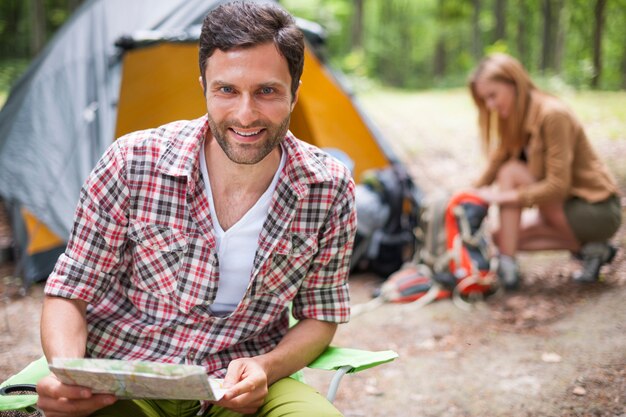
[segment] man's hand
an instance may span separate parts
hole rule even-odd
[[[53,375],[41,379],[37,385],[38,400],[37,405],[44,412],[46,417],[77,417],[88,416],[99,409],[112,404],[117,400],[115,396],[106,394],[93,394],[90,389],[84,387],[68,385],[64,384]]]
[[[256,412],[262,405],[267,395],[269,386],[282,378],[287,377],[308,364],[322,353],[330,342],[338,324],[319,321],[314,319],[303,319],[290,329],[275,349],[267,353],[251,358],[242,358],[234,360],[229,364],[224,383],[228,391],[217,405],[242,414],[248,414]]]
[[[224,383],[228,390],[220,401],[215,404],[225,408],[243,414],[250,414],[256,412],[263,403],[268,392],[268,383],[266,370],[253,358],[242,358],[232,361],[229,365]]]

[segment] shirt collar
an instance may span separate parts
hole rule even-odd
[[[175,123],[181,123],[180,128],[174,129],[169,135],[166,149],[159,159],[157,169],[164,174],[183,177],[187,177],[189,186],[193,188],[198,180],[200,172],[199,163],[199,155],[204,139],[209,128],[207,114],[195,120]],[[292,133],[288,131],[283,142],[283,149],[287,155],[285,170],[286,178],[297,195],[301,197],[307,194],[308,185],[331,180],[331,174],[320,158],[319,152],[316,148],[297,139]]]
[[[300,197],[304,197],[308,192],[308,186],[312,184],[330,181],[332,177],[326,165],[322,162],[318,148],[299,140],[290,132],[288,132],[283,143],[283,148],[287,154],[287,163],[285,167],[286,180],[291,184],[293,191]]]
[[[203,140],[208,129],[208,117],[205,115],[197,119],[189,121],[175,122],[172,126],[176,126],[169,135],[166,135],[167,142],[166,149],[160,157],[157,165],[157,169],[164,174],[188,178],[188,182],[192,188],[197,181],[199,176],[198,159],[199,153],[202,146]]]

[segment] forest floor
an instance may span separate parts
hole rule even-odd
[[[521,288],[516,293],[497,293],[465,310],[448,300],[441,300],[420,308],[413,304],[388,304],[353,318],[350,323],[341,326],[334,340],[335,345],[374,350],[394,349],[400,356],[396,361],[344,378],[335,404],[348,417],[399,417],[594,416],[626,416],[626,228],[624,224],[614,241],[621,249],[612,264],[603,268],[601,282],[590,285],[574,285],[568,275],[580,266],[565,253],[547,252],[521,255],[523,279]],[[362,105],[408,167],[419,186],[428,194],[467,187],[482,165],[473,108],[465,91],[420,92],[375,91],[359,95]],[[42,284],[36,284],[24,295],[19,294],[15,285],[6,279],[0,281],[0,381],[41,355],[38,326],[42,297]],[[563,97],[580,116],[596,149],[617,177],[622,193],[626,192],[626,93],[564,93]],[[349,279],[353,305],[367,302],[380,281],[372,275],[358,274]],[[306,369],[305,376],[310,384],[324,391],[331,379],[328,373]],[[0,278],[11,275],[14,266],[6,263],[0,266]],[[0,240],[9,233],[0,218]]]

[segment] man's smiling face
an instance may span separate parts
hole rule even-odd
[[[255,164],[261,161],[282,142],[289,126],[290,116],[297,98],[291,95],[291,78],[286,60],[279,52],[273,43],[267,43],[247,48],[238,48],[226,51],[216,50],[208,60],[205,75],[206,85],[205,94],[209,123],[212,135],[230,160],[239,164]]]

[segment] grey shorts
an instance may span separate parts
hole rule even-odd
[[[616,233],[621,224],[622,216],[620,200],[617,195],[614,195],[603,201],[595,203],[590,203],[578,197],[574,197],[567,200],[564,205],[564,211],[568,221],[577,239],[582,243],[607,241]]]

